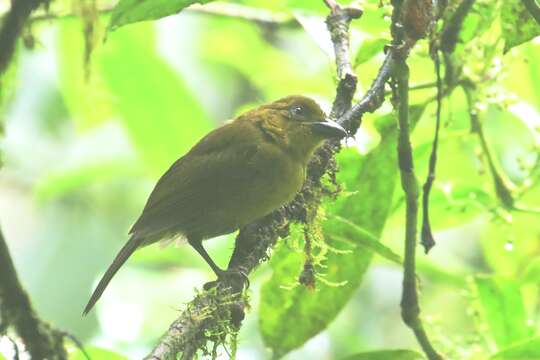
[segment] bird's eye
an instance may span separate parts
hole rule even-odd
[[[298,117],[303,115],[304,111],[304,109],[303,108],[299,106],[296,106],[290,109],[290,111],[292,116],[294,117]]]

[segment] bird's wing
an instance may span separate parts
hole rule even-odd
[[[224,189],[231,191],[248,186],[256,171],[252,160],[258,151],[258,140],[261,136],[260,131],[253,125],[249,123],[240,124],[228,124],[210,133],[197,144],[183,157],[174,163],[171,167],[160,179],[151,194],[141,215],[130,231],[136,237],[149,237],[152,243],[168,232],[189,232],[191,224],[205,221],[197,217],[204,218],[205,214],[212,209],[222,206],[227,199]]]

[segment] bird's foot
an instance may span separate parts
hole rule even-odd
[[[244,271],[237,269],[230,269],[226,270],[222,270],[216,274],[218,277],[218,279],[206,283],[203,287],[204,290],[208,290],[216,286],[220,283],[226,283],[240,289],[240,291],[244,289],[249,289],[250,283],[248,276]]]

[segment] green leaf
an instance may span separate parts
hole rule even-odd
[[[535,257],[534,259],[530,259],[527,267],[523,275],[520,279],[521,279],[522,283],[525,283],[538,284],[538,279],[540,279],[540,257]]]
[[[506,52],[512,48],[530,40],[539,35],[540,35],[540,26],[525,7],[521,0],[505,0],[501,10],[502,36],[505,40],[504,52]]]
[[[347,243],[361,246],[370,251],[372,251],[388,260],[400,265],[402,264],[402,258],[392,250],[379,242],[379,238],[365,229],[357,225],[351,221],[335,214],[326,221],[327,226],[332,229],[332,236],[337,240],[347,244]]]
[[[65,168],[51,171],[39,179],[34,188],[36,196],[40,201],[46,201],[51,199],[71,192],[94,183],[110,180],[123,175],[137,176],[141,175],[135,165],[130,163],[125,159],[119,159],[110,161],[103,161],[92,163],[86,163],[78,164],[71,168]]]
[[[111,20],[108,29],[113,30],[121,26],[142,21],[154,20],[178,13],[186,7],[193,4],[198,3],[202,4],[212,1],[210,0],[120,0],[113,10]]]
[[[470,12],[469,12],[465,18],[460,35],[461,40],[465,43],[475,38],[479,37],[489,29],[497,18],[499,14],[498,9],[498,1],[475,1]]]
[[[342,360],[386,360],[390,359],[395,360],[420,360],[425,359],[422,355],[417,352],[410,350],[383,350],[379,351],[373,351],[360,353],[349,356]]]
[[[488,325],[491,333],[498,347],[503,348],[515,342],[525,339],[531,335],[527,323],[526,314],[520,289],[518,282],[514,280],[500,277],[490,276],[478,276],[474,279],[483,318]]]
[[[83,29],[83,22],[79,19],[65,19],[58,22],[59,26],[58,37],[58,58],[59,84],[62,95],[73,120],[82,129],[91,128],[114,115],[113,107],[111,103],[111,96],[101,75],[98,61],[95,61],[99,54],[98,48],[94,49],[92,60],[87,68],[85,68],[84,57],[85,47]]]
[[[385,45],[389,43],[389,40],[384,39],[380,38],[374,39],[368,39],[363,42],[359,48],[356,54],[354,62],[354,67],[362,64],[372,59],[377,54],[382,52]]]
[[[148,166],[157,173],[161,173],[178,157],[190,149],[192,145],[212,128],[210,121],[199,103],[179,76],[156,52],[153,26],[149,23],[142,23],[123,29],[110,36],[99,59],[106,84],[115,98],[115,106],[136,148],[145,160]]]
[[[109,350],[104,349],[95,347],[86,347],[85,345],[84,349],[90,358],[90,359],[111,360],[127,360],[128,358],[122,355],[116,353]],[[69,360],[87,360],[87,358],[83,352],[79,349],[76,349],[75,351],[69,354]]]
[[[488,359],[492,360],[519,360],[540,359],[540,337],[536,337],[531,339],[520,342],[509,347],[493,355]]]
[[[260,327],[265,344],[272,349],[276,356],[281,356],[303,344],[312,337],[326,328],[346,304],[357,288],[372,259],[373,251],[366,251],[362,243],[366,241],[366,233],[373,234],[371,240],[379,238],[390,210],[391,201],[397,177],[396,148],[396,132],[395,119],[391,114],[379,119],[378,128],[381,135],[381,143],[362,159],[355,149],[344,149],[337,157],[340,169],[338,180],[349,194],[326,206],[325,213],[329,219],[336,215],[357,225],[356,236],[350,238],[351,244],[344,244],[340,238],[340,230],[336,227],[336,221],[330,220],[324,222],[323,226],[326,243],[332,248],[348,251],[342,252],[329,251],[324,262],[325,267],[318,270],[327,282],[339,285],[331,286],[319,283],[316,291],[311,291],[304,286],[286,287],[291,284],[295,285],[303,264],[304,254],[289,250],[283,243],[277,248],[270,262],[273,269],[273,275],[262,287],[261,302],[259,311]],[[412,108],[411,120],[414,124],[420,116],[422,108]]]

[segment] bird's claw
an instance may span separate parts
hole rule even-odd
[[[217,286],[221,282],[225,282],[230,283],[237,284],[237,278],[241,278],[242,286],[242,291],[245,287],[246,291],[250,287],[250,283],[248,275],[243,271],[236,269],[230,270],[224,270],[218,274],[218,279],[208,282],[203,285],[203,290],[208,290]]]

